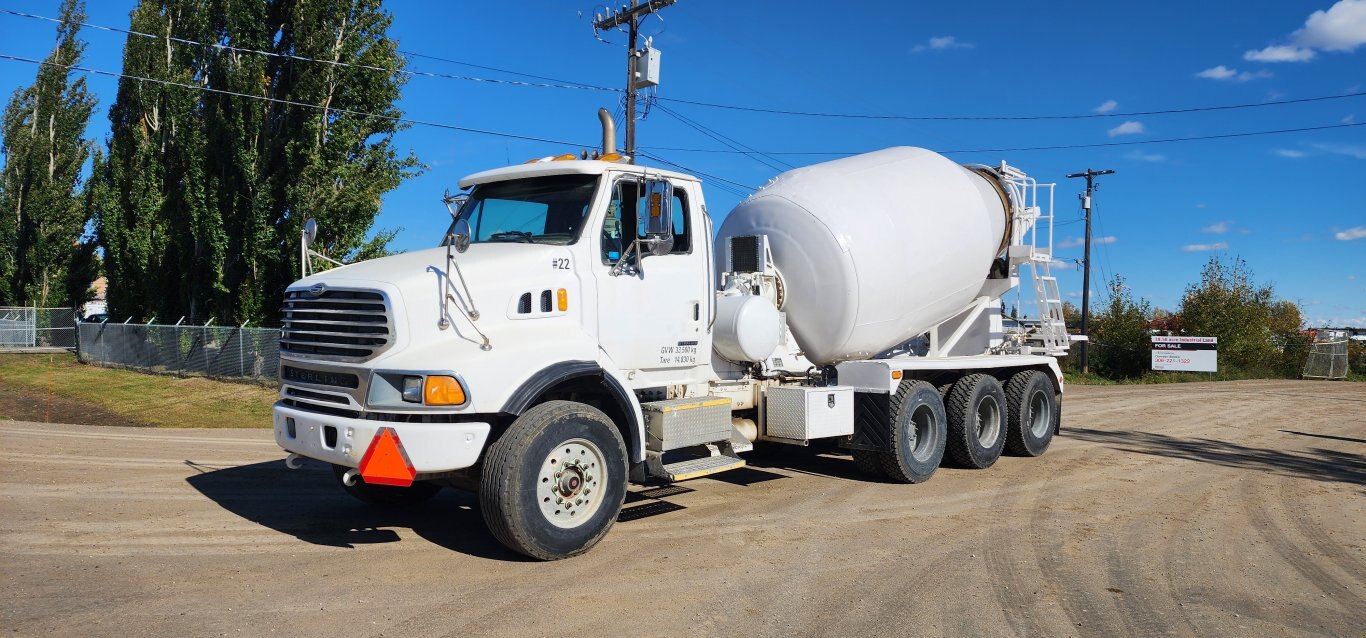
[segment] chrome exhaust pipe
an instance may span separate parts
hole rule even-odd
[[[343,484],[349,487],[355,486],[357,484],[359,477],[359,472],[355,469],[349,469],[343,474],[342,479]]]
[[[302,458],[300,455],[293,453],[289,453],[285,459],[285,464],[288,469],[295,470],[302,468]]]
[[[600,108],[598,112],[598,116],[600,120],[602,129],[602,145],[601,154],[604,155],[615,152],[616,135],[615,124],[610,112],[604,108]]]

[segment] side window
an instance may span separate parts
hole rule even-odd
[[[645,221],[638,212],[649,208],[649,195],[637,181],[619,180],[613,187],[613,194],[608,206],[601,237],[601,258],[603,264],[615,264],[634,240],[643,230]],[[691,231],[687,195],[680,189],[674,188],[671,208],[674,243],[671,254],[688,254],[691,249],[690,243]]]
[[[634,239],[636,224],[636,208],[638,200],[638,183],[626,180],[620,180],[614,184],[612,197],[609,203],[602,231],[601,243],[602,259],[603,264],[615,264]]]
[[[674,242],[671,254],[685,254],[690,252],[690,217],[687,205],[687,198],[683,190],[675,186],[672,207]]]

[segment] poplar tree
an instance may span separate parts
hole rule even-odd
[[[62,3],[55,47],[39,67],[34,84],[14,91],[4,111],[0,145],[5,164],[0,175],[0,304],[16,305],[63,306],[84,300],[71,297],[72,260],[84,252],[79,243],[86,221],[80,193],[81,172],[92,146],[83,136],[96,101],[88,91],[85,78],[65,68],[80,62],[86,45],[77,36],[80,24],[85,18],[83,3],[78,0],[66,0]],[[83,292],[90,285],[88,279],[83,287],[73,286]]]
[[[262,322],[276,320],[284,288],[299,275],[298,240],[305,218],[316,218],[322,228],[317,248],[336,257],[364,257],[382,253],[394,232],[372,230],[382,196],[421,168],[414,155],[399,155],[392,142],[401,113],[395,106],[405,79],[395,42],[385,35],[392,20],[376,0],[142,0],[132,15],[132,30],[162,35],[158,38],[129,37],[124,56],[124,73],[207,89],[170,86],[124,78],[120,83],[119,98],[110,115],[113,127],[108,164],[103,173],[110,189],[100,213],[100,235],[110,276],[110,311],[120,314]],[[174,39],[228,45],[216,47],[181,42]]]

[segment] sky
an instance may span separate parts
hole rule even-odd
[[[726,182],[703,176],[708,206],[718,225],[743,195],[787,168],[832,159],[825,155],[776,155],[772,158],[661,149],[730,149],[672,115],[676,114],[752,149],[768,152],[858,152],[909,144],[947,153],[959,163],[1010,164],[1055,187],[1057,273],[1066,298],[1079,303],[1080,291],[1081,181],[1064,175],[1089,169],[1113,169],[1095,196],[1092,288],[1104,302],[1104,280],[1116,274],[1157,307],[1173,310],[1210,256],[1240,257],[1282,297],[1300,302],[1308,325],[1366,325],[1366,126],[1340,126],[1366,122],[1366,96],[1179,114],[1124,115],[1137,112],[1271,102],[1366,92],[1366,0],[1099,3],[939,2],[818,3],[805,1],[680,0],[641,26],[661,54],[660,108],[652,108],[637,130],[640,149]],[[414,151],[427,170],[386,196],[377,226],[401,229],[392,247],[408,251],[436,245],[450,218],[439,200],[464,174],[598,145],[597,108],[618,109],[619,93],[416,76],[406,86],[399,107],[415,120],[571,142],[570,146],[413,125],[396,136],[397,147]],[[595,39],[590,18],[602,6],[558,0],[522,0],[516,3],[392,0],[393,36],[404,51],[597,86],[621,87],[624,79],[625,36],[615,31]],[[54,45],[55,24],[0,14],[0,54],[42,59]],[[668,99],[802,112],[915,116],[1105,115],[1081,119],[932,121],[796,116],[693,105]],[[88,67],[118,72],[125,34],[85,28]],[[505,80],[544,82],[498,71],[415,57],[410,70]],[[100,102],[87,135],[105,140],[117,80],[96,75],[89,81]],[[88,6],[89,23],[127,29],[133,0],[94,0]],[[35,66],[0,59],[0,91],[7,95],[33,81]],[[0,0],[0,8],[55,17],[59,0]],[[1324,130],[1170,143],[1155,140],[1327,126]],[[1120,146],[1042,150],[982,151],[1110,143]]]

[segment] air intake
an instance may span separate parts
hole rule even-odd
[[[392,339],[392,326],[385,297],[376,291],[330,290],[315,293],[309,290],[292,290],[285,293],[280,344],[282,354],[295,358],[346,361],[360,361],[368,359],[389,346]]]

